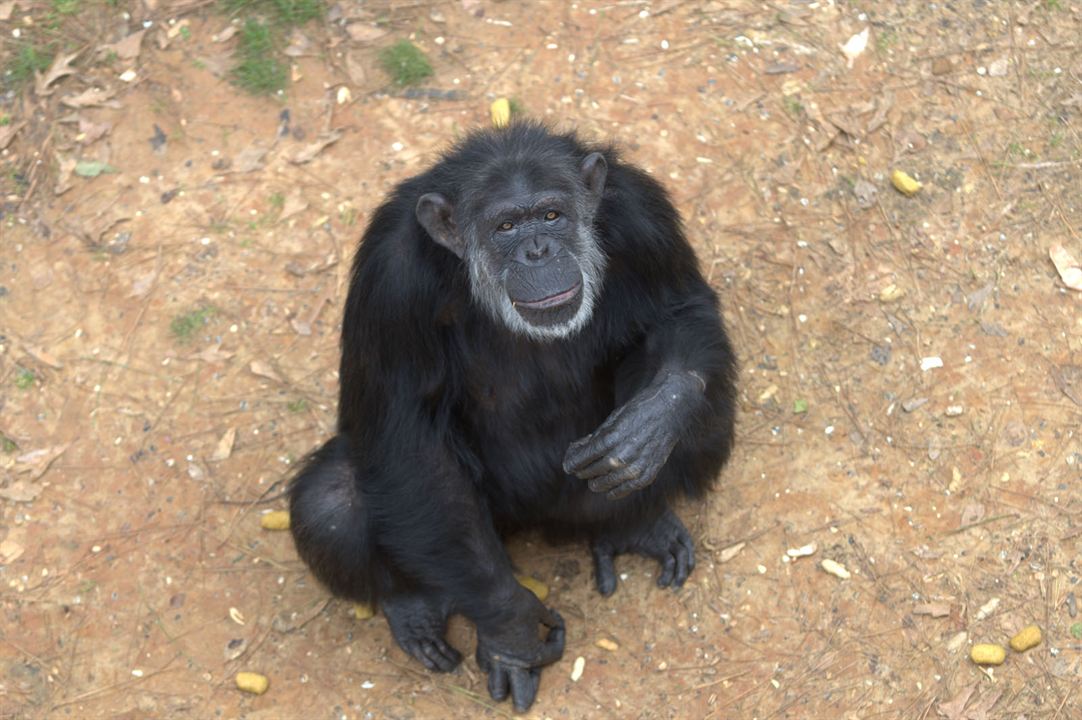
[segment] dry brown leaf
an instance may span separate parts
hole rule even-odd
[[[114,51],[118,57],[125,60],[130,60],[136,58],[140,54],[141,44],[147,30],[143,29],[131,34],[122,40],[114,44],[101,46],[104,52]]]
[[[722,550],[719,559],[720,563],[724,563],[727,562],[740,553],[747,543],[744,542],[739,542]]]
[[[35,73],[35,93],[39,96],[44,96],[52,93],[50,86],[55,82],[65,76],[70,75],[76,72],[75,68],[71,67],[71,63],[78,57],[79,53],[78,51],[69,55],[58,54],[45,74]]]
[[[23,122],[21,123],[15,123],[4,126],[0,126],[0,150],[5,149],[10,143],[15,136],[27,123]]]
[[[1064,365],[1059,367],[1052,365],[1050,369],[1050,373],[1058,389],[1078,406],[1082,407],[1082,367],[1074,365]]]
[[[21,556],[25,549],[23,545],[9,538],[0,543],[0,564],[9,565]]]
[[[230,427],[223,435],[218,442],[215,450],[210,459],[212,461],[221,461],[229,458],[232,452],[237,432],[235,427]]]
[[[353,23],[346,26],[347,32],[352,40],[359,42],[371,42],[381,38],[389,32],[385,29],[374,26],[368,23]]]
[[[39,362],[55,369],[62,369],[63,364],[48,352],[37,346],[29,345],[24,343],[22,347],[29,355]]]
[[[16,4],[13,0],[6,2],[0,2],[0,21],[5,21],[9,20]]]
[[[937,706],[937,710],[942,716],[948,720],[964,720],[964,708],[975,689],[975,685],[970,685],[961,689],[956,696],[947,702],[940,702]]]
[[[308,37],[298,29],[294,29],[291,33],[288,45],[283,52],[290,57],[301,57],[305,55],[311,54],[312,43]]]
[[[367,79],[367,72],[364,63],[358,58],[354,52],[347,52],[345,60],[346,70],[352,82],[358,86],[363,86]]]
[[[121,104],[109,101],[116,95],[116,90],[97,88],[92,87],[78,94],[60,99],[62,104],[76,109],[88,107],[106,106],[114,108],[119,108]]]
[[[293,164],[304,164],[312,160],[327,147],[335,142],[342,137],[343,133],[341,130],[333,130],[329,132],[321,134],[317,140],[307,145],[292,155],[289,159]]]
[[[141,298],[146,296],[149,292],[158,274],[158,270],[151,270],[136,279],[132,284],[132,288],[128,295],[129,298]]]
[[[1057,244],[1052,246],[1049,251],[1049,255],[1065,285],[1070,289],[1082,291],[1082,264],[1068,251],[1061,245]]]
[[[294,216],[308,208],[308,203],[304,200],[300,191],[296,190],[285,199],[281,213],[278,220],[284,220]]]
[[[51,464],[70,447],[71,443],[66,443],[61,445],[52,446],[27,452],[17,457],[14,472],[20,473],[31,472],[31,479],[40,478],[48,469]]]
[[[949,615],[951,607],[949,603],[936,602],[934,603],[927,603],[915,606],[911,612],[915,615],[926,615],[935,618],[945,617]]]
[[[93,143],[109,132],[112,128],[111,122],[95,123],[81,116],[78,118],[78,132],[77,141],[85,146]]]
[[[255,171],[263,168],[264,164],[263,160],[270,149],[256,145],[252,145],[238,153],[230,169],[230,172],[237,173],[246,173]]]
[[[226,42],[234,36],[237,30],[237,25],[230,24],[220,32],[212,36],[212,41],[217,43]]]
[[[78,163],[77,159],[73,157],[65,158],[57,154],[58,169],[56,185],[54,189],[54,194],[61,195],[71,189],[73,185],[74,170]]]
[[[964,507],[961,514],[960,525],[962,527],[968,526],[980,521],[985,515],[985,508],[983,504],[979,503],[970,503]]]
[[[44,489],[41,485],[23,480],[13,481],[8,487],[0,488],[0,499],[5,499],[14,502],[30,502],[37,498]]]
[[[965,718],[968,720],[988,720],[990,712],[1003,693],[1003,688],[987,690],[972,706],[965,711]]]
[[[190,356],[190,359],[198,359],[211,364],[218,363],[223,363],[233,357],[235,353],[231,352],[225,352],[221,351],[221,343],[208,346],[203,350]]]
[[[259,376],[279,382],[282,382],[280,377],[269,364],[261,361],[256,360],[251,362],[250,367],[251,372]]]

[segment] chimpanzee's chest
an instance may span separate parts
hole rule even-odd
[[[614,408],[613,369],[610,364],[559,352],[557,348],[513,355],[502,362],[497,358],[467,369],[462,418],[467,418],[471,448],[482,464],[484,489],[496,514],[525,518],[543,516],[543,507],[559,496],[567,477],[562,468],[563,456],[571,442],[595,430]]]

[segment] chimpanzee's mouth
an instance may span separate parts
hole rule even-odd
[[[579,293],[581,289],[581,281],[576,283],[570,288],[561,292],[538,300],[528,301],[518,300],[514,303],[516,307],[526,308],[532,310],[540,310],[558,307],[574,299]]]

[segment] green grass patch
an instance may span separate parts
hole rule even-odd
[[[15,452],[19,449],[17,443],[2,433],[0,433],[0,451],[6,454],[10,454]]]
[[[209,319],[214,313],[214,307],[202,307],[177,316],[171,322],[170,329],[175,339],[181,342],[189,342],[200,328],[205,326]]]
[[[73,15],[77,14],[80,10],[81,0],[52,0],[51,6],[53,13],[60,16]]]
[[[33,386],[36,380],[36,376],[31,370],[21,367],[16,370],[14,381],[15,386],[20,390],[27,390]]]
[[[302,398],[300,399],[292,400],[287,403],[287,409],[293,413],[299,413],[307,410],[308,406],[307,401]]]
[[[433,69],[427,58],[420,49],[407,40],[402,40],[382,50],[378,56],[382,67],[391,77],[395,85],[402,86],[414,85],[433,75]]]
[[[228,15],[250,17],[254,15],[261,15],[273,25],[280,28],[295,27],[323,17],[326,4],[321,0],[223,0],[221,7]]]
[[[36,72],[45,72],[51,65],[53,58],[53,52],[48,49],[30,44],[23,44],[8,62],[4,70],[5,78],[12,87],[20,87],[33,79]]]
[[[280,58],[276,46],[276,39],[270,28],[263,22],[250,18],[245,23],[240,33],[236,55],[238,62],[231,74],[231,79],[237,86],[250,93],[257,95],[270,95],[284,89],[288,80],[288,71],[286,63]]]

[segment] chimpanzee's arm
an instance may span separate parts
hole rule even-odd
[[[510,695],[517,709],[524,710],[532,703],[537,692],[540,668],[561,658],[564,646],[563,620],[517,582],[503,544],[494,529],[489,511],[473,484],[438,440],[410,423],[391,423],[395,428],[384,435],[385,443],[376,454],[385,459],[375,473],[366,473],[366,480],[377,487],[366,487],[365,497],[372,503],[375,542],[390,564],[427,593],[448,601],[451,608],[475,622],[478,633],[477,663],[489,674],[489,690],[497,701]],[[543,638],[538,633],[542,625],[547,629]]]
[[[678,441],[698,423],[710,421],[720,393],[730,386],[734,360],[714,295],[700,273],[694,253],[682,235],[674,208],[656,182],[623,166],[610,171],[610,190],[603,206],[625,208],[621,213],[610,212],[599,228],[605,238],[611,263],[606,291],[608,303],[632,307],[631,298],[647,296],[652,302],[638,304],[654,310],[635,319],[642,328],[642,342],[623,359],[617,370],[617,407],[595,432],[571,444],[565,456],[564,470],[588,481],[590,489],[616,499],[652,484]]]

